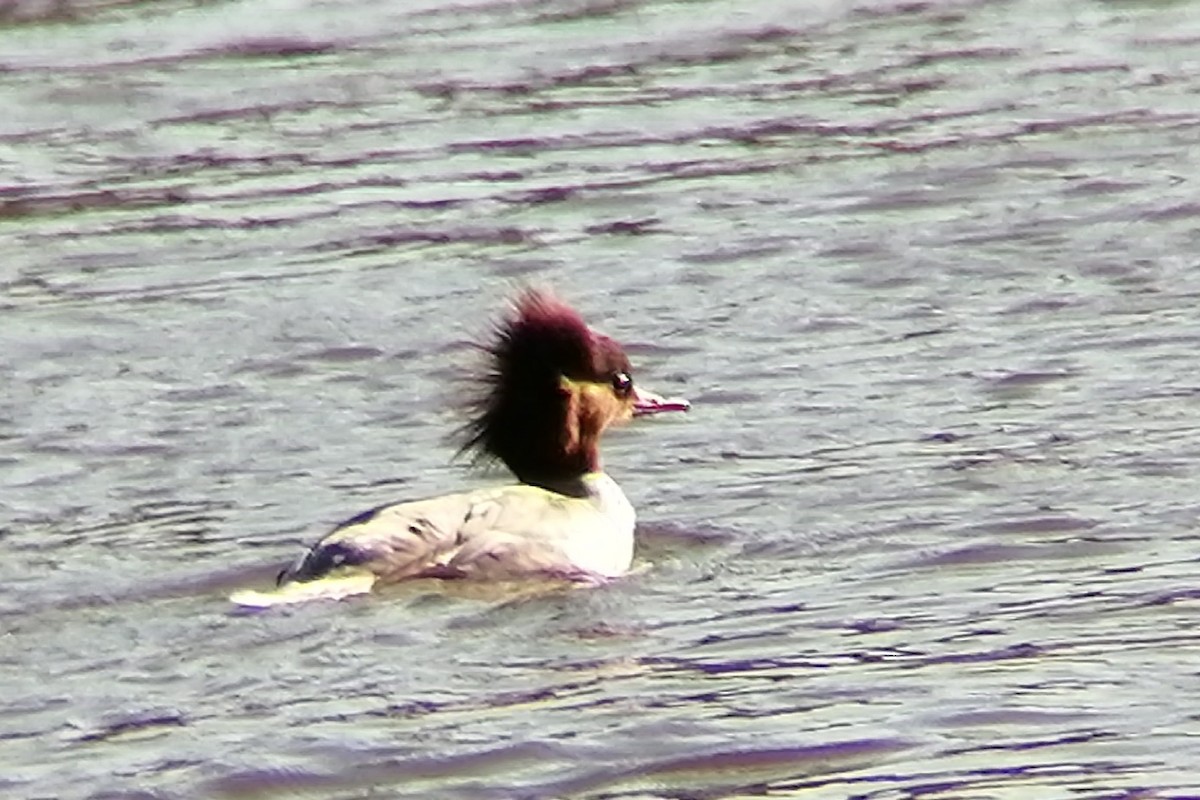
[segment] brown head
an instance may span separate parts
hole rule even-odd
[[[523,483],[554,487],[600,469],[599,440],[607,426],[630,419],[635,414],[688,409],[687,401],[665,399],[635,387],[629,359],[615,340],[591,330],[575,310],[546,290],[526,289],[516,298],[510,311],[496,326],[491,341],[481,346],[490,361],[480,397],[474,405],[472,419],[464,428],[466,439],[462,451],[474,453],[477,460],[501,460]]]

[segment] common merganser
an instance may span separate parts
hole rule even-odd
[[[516,298],[508,314],[497,324],[490,342],[481,346],[490,364],[470,420],[462,430],[466,441],[459,454],[473,454],[475,462],[500,461],[519,479],[517,484],[377,507],[359,514],[338,525],[279,576],[275,592],[238,591],[230,598],[242,606],[262,606],[363,593],[376,584],[426,577],[494,580],[545,577],[596,583],[625,574],[633,559],[635,511],[616,482],[602,471],[598,443],[606,427],[638,415],[689,409],[687,400],[662,397],[635,385],[629,359],[616,341],[591,329],[574,309],[544,289],[527,289]]]

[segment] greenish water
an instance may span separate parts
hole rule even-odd
[[[0,657],[0,795],[27,798],[982,798],[1179,798],[1200,796],[1197,521],[1200,175],[1200,5],[1187,2],[324,2],[11,4],[0,13]],[[329,524],[371,506],[493,480],[451,462],[459,380],[476,339],[516,283],[548,282],[628,348],[644,384],[694,401],[691,415],[640,422],[606,439],[605,463],[640,512],[639,556],[653,567],[609,588],[532,597],[409,586],[366,599],[242,616],[224,598],[235,587],[263,585]]]

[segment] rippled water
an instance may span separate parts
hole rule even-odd
[[[6,797],[119,798],[734,798],[1175,798],[1200,796],[1200,658],[1197,513],[1200,299],[1200,4],[1188,2],[845,2],[566,0],[531,2],[17,2],[0,7],[0,629],[0,794]],[[609,436],[606,462],[640,512],[640,556],[653,567],[610,588],[566,593],[450,592],[413,584],[370,598],[249,616],[231,611],[229,590],[263,584],[328,524],[377,503],[443,492],[480,480],[449,460],[465,349],[516,283],[549,282],[630,349],[646,384],[695,401],[689,417],[648,421]]]

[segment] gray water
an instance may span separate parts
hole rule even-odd
[[[849,2],[562,0],[533,1],[17,2],[0,10],[0,797],[37,798],[1175,798],[1200,796],[1200,593],[1197,539],[1200,387],[1200,3],[1159,1]],[[452,462],[463,369],[514,285],[549,283],[630,350],[642,383],[695,402],[691,415],[642,421],[607,438],[605,463],[639,510],[641,573],[601,590],[526,595],[407,586],[363,599],[246,615],[226,601],[233,588],[261,586],[328,525],[370,506],[499,480]]]

